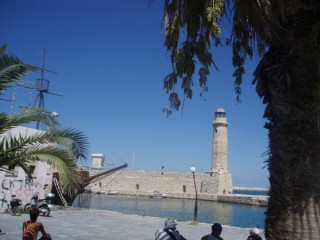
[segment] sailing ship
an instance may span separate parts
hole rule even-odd
[[[84,170],[80,171],[81,177],[80,181],[78,185],[78,188],[75,193],[76,194],[70,195],[63,194],[61,185],[59,179],[59,174],[54,172],[53,176],[52,193],[56,195],[57,197],[53,200],[52,201],[53,204],[67,207],[73,205],[74,201],[78,198],[78,205],[83,205],[83,203],[86,203],[90,205],[89,198],[91,198],[90,193],[91,195],[91,191],[87,188],[89,184],[96,182],[122,169],[126,168],[129,165],[125,163],[123,165],[110,169],[89,177],[89,172],[88,170]]]
[[[52,188],[51,192],[56,196],[51,202],[53,204],[63,206],[71,206],[76,198],[83,195],[88,203],[88,196],[85,196],[90,193],[90,190],[86,188],[90,184],[100,180],[117,171],[127,167],[128,166],[126,163],[122,165],[102,172],[93,176],[89,177],[89,170],[80,170],[80,180],[78,184],[78,188],[73,195],[67,195],[63,193],[60,181],[58,172],[53,173],[52,182]],[[45,68],[46,49],[43,50],[43,58],[41,70],[41,75],[40,79],[37,79],[34,87],[30,87],[22,82],[18,82],[18,86],[29,88],[34,90],[38,92],[36,100],[33,107],[35,109],[39,109],[46,113],[50,114],[50,117],[56,118],[59,114],[55,112],[46,112],[45,107],[44,94],[50,94],[58,96],[63,96],[63,95],[55,93],[50,92],[49,89],[50,81],[44,78],[45,71],[50,73],[59,74]],[[37,122],[36,129],[41,129],[40,122]],[[23,109],[30,109],[30,107],[20,107]],[[28,82],[27,80],[23,82]]]

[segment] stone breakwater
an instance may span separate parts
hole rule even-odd
[[[267,206],[269,197],[267,196],[261,196],[247,195],[233,194],[231,195],[219,195],[217,201],[223,202],[227,202],[241,204],[245,204],[261,206]]]
[[[195,190],[192,173],[148,172],[124,171],[122,172],[116,173],[103,178],[89,185],[89,189],[95,192],[103,192],[107,193],[111,191],[122,195],[139,196],[145,197],[157,190],[166,194],[168,198],[191,199],[195,199]],[[206,183],[210,181],[213,177],[205,173],[196,173],[195,176],[199,200],[214,201],[225,202],[263,206],[267,206],[268,197],[263,196],[227,194],[220,194],[224,191],[220,187],[224,185],[222,184],[215,185],[215,180],[211,186],[213,191],[208,192]],[[102,170],[90,170],[90,176],[100,173]]]
[[[265,188],[251,187],[243,187],[235,186],[234,185],[233,190],[249,191],[259,191],[264,192],[269,191],[269,188]]]
[[[267,206],[268,202],[268,196],[259,196],[249,195],[233,194],[223,195],[203,194],[198,194],[198,200],[208,201],[223,202],[229,203],[242,204],[260,206]],[[195,194],[186,194],[172,193],[168,193],[166,198],[188,199],[195,199]],[[122,191],[117,193],[120,195],[147,197],[151,193],[145,192],[140,192],[139,194],[127,191]]]

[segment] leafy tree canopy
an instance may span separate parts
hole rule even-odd
[[[241,85],[245,71],[244,65],[247,57],[251,58],[255,52],[260,57],[264,54],[266,50],[271,44],[278,45],[281,43],[281,31],[286,30],[282,24],[286,18],[293,16],[302,9],[311,9],[320,4],[315,1],[293,1],[271,0],[243,0],[239,1],[219,0],[165,0],[163,22],[165,29],[165,47],[171,54],[172,72],[165,77],[164,82],[164,89],[169,95],[169,106],[164,110],[167,114],[171,114],[173,110],[178,110],[181,105],[181,101],[176,85],[180,84],[184,97],[191,99],[193,95],[193,90],[194,82],[193,77],[198,63],[200,67],[198,73],[198,82],[203,93],[208,90],[207,83],[207,79],[210,73],[210,67],[213,66],[218,69],[214,61],[213,56],[210,50],[212,46],[216,47],[223,44],[221,37],[221,31],[219,24],[224,18],[231,22],[232,28],[231,35],[224,43],[232,47],[232,62],[235,69],[233,75],[236,95],[238,101],[241,94]],[[320,24],[314,27],[315,30],[310,42],[314,45],[318,54],[320,50],[320,39],[319,32]]]

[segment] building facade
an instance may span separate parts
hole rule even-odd
[[[34,193],[38,193],[40,199],[44,198],[46,193],[50,192],[52,188],[52,178],[53,170],[50,165],[44,162],[37,161],[29,164],[33,172],[32,175],[32,179],[29,179],[21,167],[16,167],[13,172],[9,173],[9,172],[0,171],[0,207],[4,207],[5,201],[10,202],[13,194],[25,204],[29,202]],[[10,136],[14,136],[25,135],[29,136],[33,134],[37,133],[42,130],[40,130],[24,127],[19,126],[14,128],[9,132],[2,135],[3,138]]]

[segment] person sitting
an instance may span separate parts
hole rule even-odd
[[[34,207],[29,210],[30,220],[23,223],[23,235],[22,239],[25,240],[37,240],[38,232],[41,231],[43,238],[41,239],[51,239],[50,235],[46,233],[46,232],[42,223],[37,221],[37,219],[39,215],[39,209],[35,207]]]
[[[155,240],[186,240],[176,229],[176,225],[177,225],[176,221],[172,219],[167,219],[169,220],[166,220],[164,225],[165,225],[163,229],[158,229],[155,233]]]
[[[259,235],[259,229],[257,228],[253,228],[249,230],[249,234],[250,234],[247,239],[248,240],[262,240],[262,239]]]
[[[220,236],[222,232],[222,227],[220,223],[214,223],[211,228],[212,231],[211,234],[206,235],[201,238],[201,240],[223,240]]]

